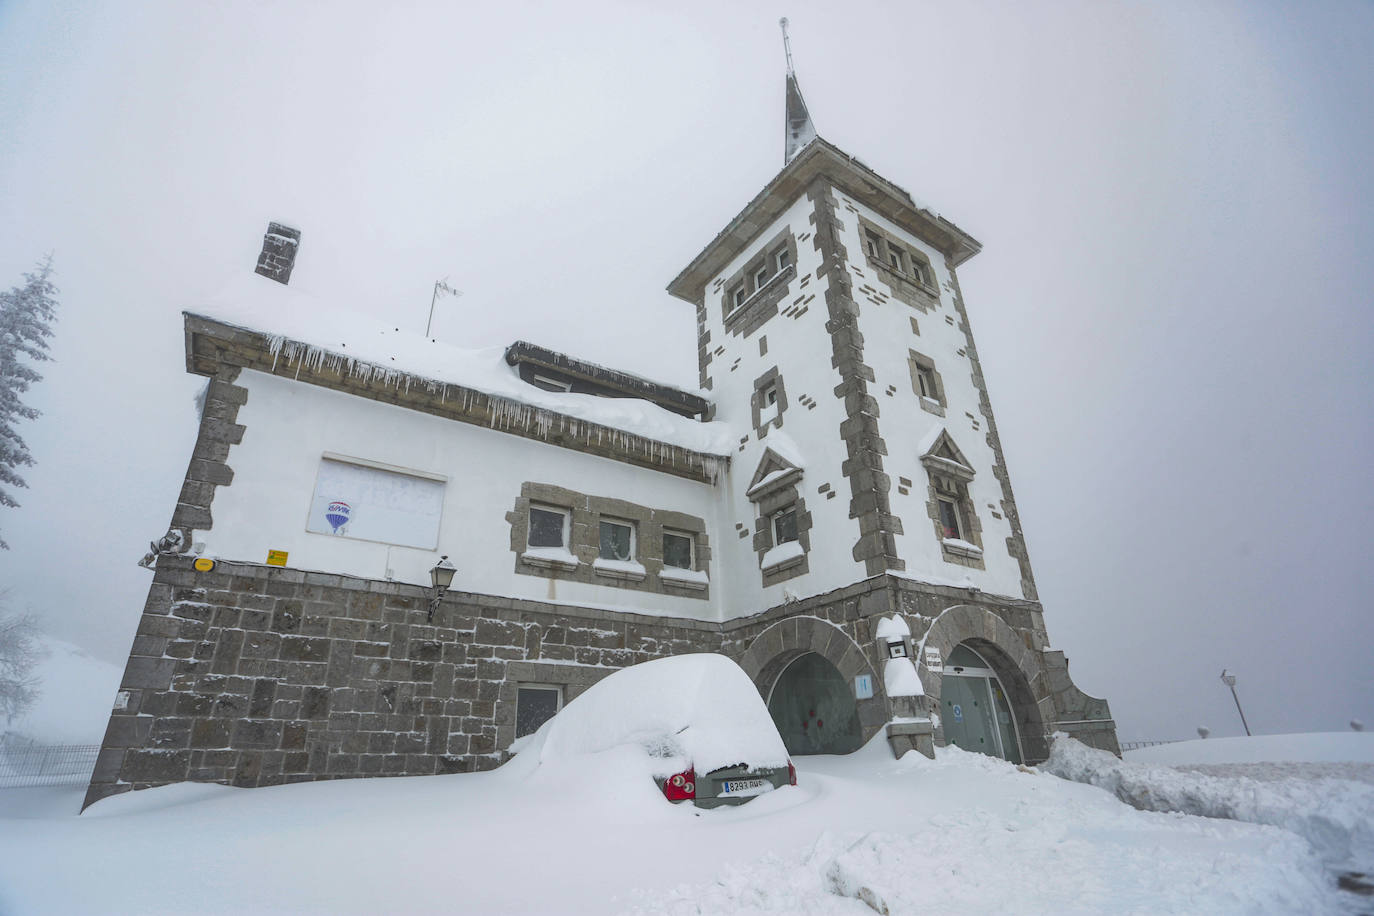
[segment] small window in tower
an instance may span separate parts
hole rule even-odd
[[[893,269],[899,272],[904,272],[905,252],[898,246],[888,243],[888,260]]]
[[[778,398],[778,386],[775,382],[767,385],[758,392],[759,402],[759,424],[763,425],[779,417]]]
[[[961,508],[955,500],[940,498],[938,501],[942,536],[947,539],[964,539]]]
[[[914,371],[918,387],[918,392],[921,397],[938,400],[933,368],[916,365]]]
[[[630,523],[602,520],[600,524],[600,544],[599,559],[625,562],[633,560],[634,554],[634,528]]]
[[[754,279],[755,289],[761,289],[766,286],[771,277],[770,265],[766,263],[756,269],[754,275]]]
[[[783,272],[790,265],[790,251],[787,247],[782,247],[775,252],[774,257],[775,268],[777,273]]]
[[[869,256],[875,259],[880,259],[881,243],[881,238],[874,230],[866,230],[865,245]]]
[[[665,531],[663,535],[663,560],[665,566],[674,568],[690,570],[694,568],[693,561],[693,539],[690,535],[673,533]]]
[[[917,281],[923,284],[929,285],[925,269],[919,258],[913,257],[911,260],[911,272]]]
[[[731,289],[728,295],[727,306],[728,310],[734,310],[741,306],[747,299],[746,285],[741,282]]]
[[[774,538],[775,545],[797,541],[798,537],[797,518],[795,506],[791,506],[774,514],[773,518]]]

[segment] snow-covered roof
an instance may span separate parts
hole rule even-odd
[[[214,359],[224,358],[225,350],[196,352],[195,335],[236,336],[239,346],[254,350],[253,358],[264,365],[240,363],[273,372],[288,367],[334,371],[341,378],[383,382],[406,392],[423,390],[456,399],[472,393],[489,397],[492,424],[506,427],[517,421],[547,429],[573,429],[585,437],[583,428],[593,424],[649,443],[640,449],[649,455],[657,444],[717,458],[728,455],[737,436],[727,424],[719,421],[704,423],[672,412],[641,398],[610,398],[587,394],[545,391],[523,382],[507,360],[504,348],[464,349],[327,304],[300,290],[246,272],[220,294],[187,313],[187,370],[204,375]]]

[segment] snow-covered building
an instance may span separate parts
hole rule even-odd
[[[734,657],[757,683],[791,754],[849,752],[883,729],[896,753],[947,742],[1020,761],[1043,760],[1053,730],[1117,751],[1108,705],[1074,688],[1063,653],[1051,648],[956,269],[981,248],[979,242],[816,134],[790,72],[785,166],[667,286],[696,312],[700,391],[685,391],[519,341],[503,351],[472,352],[336,315],[320,323],[288,282],[300,233],[273,223],[257,269],[238,298],[185,315],[187,370],[208,379],[197,440],[86,799],[187,779],[253,786],[327,778],[465,771],[499,765],[513,743],[610,670],[661,656],[709,650]],[[428,581],[442,555],[458,569],[451,587],[439,597]]]

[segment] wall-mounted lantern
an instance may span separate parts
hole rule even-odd
[[[449,563],[447,555],[443,555],[438,563],[430,569],[431,582],[434,593],[429,602],[427,620],[432,623],[434,615],[442,600],[443,596],[450,586],[456,573],[456,567]]]
[[[909,657],[907,642],[905,638],[896,638],[888,640],[887,645],[888,659],[905,658]]]

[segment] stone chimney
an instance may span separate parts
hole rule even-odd
[[[289,281],[301,236],[301,231],[276,222],[270,222],[263,241],[263,247],[256,268],[256,273],[286,285]]]

